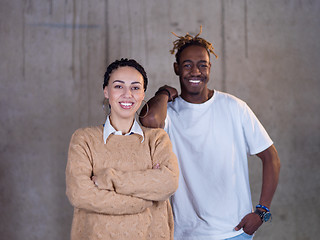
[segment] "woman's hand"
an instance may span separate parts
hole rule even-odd
[[[160,168],[160,164],[158,163],[156,164],[151,168],[155,169],[159,169]]]
[[[92,176],[92,178],[91,178],[95,185],[98,186],[97,179],[97,177],[96,176]]]
[[[112,178],[114,175],[114,171],[112,168],[108,168],[106,169],[105,169],[95,174],[97,175],[92,176],[91,179],[98,188],[101,189],[106,190],[115,191],[112,180]]]

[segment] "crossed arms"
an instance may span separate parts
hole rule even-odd
[[[90,151],[90,147],[82,136],[76,132],[72,137],[69,149],[68,161],[66,169],[66,193],[71,203],[74,207],[83,209],[94,212],[113,215],[132,214],[139,213],[152,206],[154,201],[163,201],[169,198],[176,190],[178,186],[178,165],[175,155],[169,151],[164,151],[171,148],[169,139],[166,134],[161,134],[156,143],[153,156],[158,163],[157,167],[150,169],[135,171],[121,171],[111,168],[103,169],[94,175],[98,186],[96,186],[92,180],[93,164]]]

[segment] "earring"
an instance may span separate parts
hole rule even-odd
[[[145,104],[147,108],[147,109],[146,113],[142,116],[138,115],[139,118],[144,118],[148,115],[149,109],[148,102],[143,99],[142,101],[146,103]]]
[[[104,98],[103,105],[102,106],[103,110],[108,114],[106,115],[109,115],[111,111],[111,107],[108,101],[108,99]]]

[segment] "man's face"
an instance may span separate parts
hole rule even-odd
[[[184,49],[180,55],[179,64],[175,63],[174,68],[176,75],[178,75],[180,79],[181,91],[181,95],[187,96],[192,95],[199,95],[206,94],[207,88],[207,84],[209,80],[210,69],[211,65],[208,53],[206,49],[200,46],[193,45]]]

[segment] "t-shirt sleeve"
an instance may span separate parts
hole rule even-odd
[[[244,104],[243,107],[242,124],[247,146],[247,151],[250,155],[254,155],[261,152],[265,150],[273,144],[273,142],[264,128],[256,116],[253,112],[247,105],[248,104]]]

